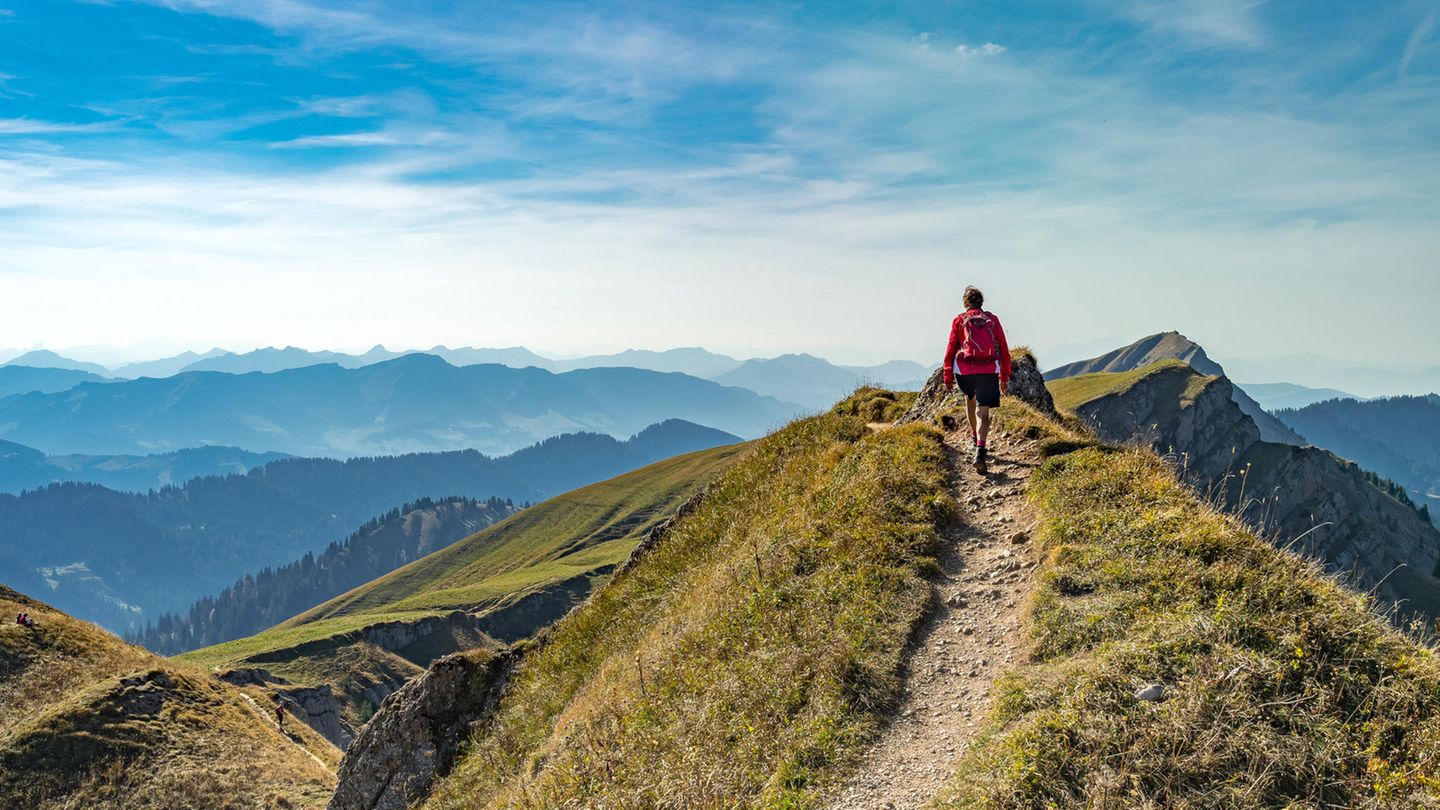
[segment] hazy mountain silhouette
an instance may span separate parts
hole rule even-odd
[[[27,352],[11,359],[2,365],[15,366],[28,366],[34,368],[63,369],[87,372],[104,377],[110,374],[107,368],[98,364],[74,360],[63,356],[51,351],[42,349]]]
[[[1335,399],[1366,399],[1337,389],[1325,388],[1313,388],[1296,384],[1282,382],[1280,383],[1237,383],[1263,407],[1272,412],[1288,408],[1302,408],[1315,403]]]
[[[580,370],[557,375],[540,369],[515,369],[499,365],[454,366],[431,354],[414,354],[352,370],[328,364],[270,373],[232,374],[193,371],[165,379],[143,379],[103,384],[85,383],[64,393],[27,394],[0,400],[0,438],[59,453],[121,454],[162,452],[212,444],[299,455],[353,456],[475,448],[488,453],[506,453],[559,433],[589,431],[629,435],[657,422],[676,417],[746,437],[760,434],[794,414],[798,406],[694,377],[624,368]]]
[[[179,373],[187,367],[195,363],[213,358],[233,354],[218,348],[213,348],[207,352],[199,353],[188,351],[169,357],[130,363],[115,367],[112,372],[113,376],[129,379],[141,377],[167,377]]]
[[[72,369],[7,365],[0,366],[0,400],[8,396],[33,392],[53,393],[68,390],[82,382],[108,382],[106,377],[86,371]]]
[[[193,478],[214,475],[243,474],[253,468],[286,456],[278,453],[255,453],[231,447],[214,446],[184,449],[170,453],[149,455],[84,455],[48,456],[38,450],[11,442],[0,441],[0,492],[16,493],[60,482],[81,482],[96,483],[116,490],[140,492],[183,483]]]
[[[717,382],[741,387],[780,399],[799,403],[813,409],[825,408],[847,395],[862,383],[875,383],[918,390],[932,369],[916,363],[899,361],[871,367],[840,367],[814,355],[802,354],[785,354],[776,358],[748,360],[732,370],[712,378]]]

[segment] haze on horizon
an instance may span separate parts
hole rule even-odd
[[[84,349],[82,359],[137,360],[188,350],[296,345],[312,349],[523,345],[560,356],[697,345],[741,357],[807,350],[843,363],[933,359],[965,283],[982,285],[1015,339],[1037,346],[1113,346],[1163,329],[1181,330],[1218,356],[1327,355],[1348,361],[1434,366],[1440,286],[1440,49],[1435,2],[1315,3],[1239,0],[1077,0],[1067,3],[713,4],[373,2],[197,0],[0,0],[0,348]]]

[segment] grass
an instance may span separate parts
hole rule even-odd
[[[381,622],[413,620],[460,610],[479,613],[549,585],[615,565],[627,556],[641,537],[729,464],[743,444],[687,454],[552,498],[471,536],[327,602],[259,634],[187,653],[178,658],[206,667],[234,666],[254,657],[345,634]]]
[[[1274,548],[1239,523],[1208,508],[1151,452],[1089,447],[1052,458],[1037,472],[1029,493],[1042,521],[1038,539],[1046,559],[1029,615],[1034,660],[997,686],[995,708],[985,731],[958,768],[963,774],[936,803],[936,807],[1174,807],[1423,807],[1440,805],[1440,666],[1431,650],[1390,627],[1367,598],[1338,586],[1301,558]],[[1168,696],[1158,704],[1138,701],[1135,691],[1149,683],[1165,684]]]
[[[1169,359],[1126,372],[1096,372],[1046,382],[1058,409],[1074,411],[1086,404],[1103,397],[1125,393],[1142,381],[1154,375],[1163,375],[1163,382],[1168,382],[1163,399],[1187,404],[1213,379],[1200,374],[1181,360]]]
[[[293,723],[288,739],[245,700],[240,690],[215,680],[194,667],[169,662],[0,585],[0,616],[28,610],[39,626],[30,630],[10,623],[0,627],[0,808],[294,808],[323,806],[329,796],[339,752],[302,723]],[[268,709],[268,696],[256,690],[252,698]]]
[[[523,663],[492,721],[480,731],[455,770],[437,787],[426,807],[806,807],[874,732],[881,714],[897,700],[903,644],[928,604],[937,522],[953,513],[938,433],[921,425],[871,432],[866,423],[894,412],[891,399],[865,389],[827,414],[800,421],[754,444],[713,484],[704,501],[636,565],[559,623]]]

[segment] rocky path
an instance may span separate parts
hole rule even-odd
[[[943,574],[936,582],[937,607],[919,630],[909,653],[903,702],[850,779],[833,794],[829,807],[862,810],[918,808],[929,802],[954,775],[954,767],[987,714],[992,683],[998,675],[1020,662],[1023,652],[1020,611],[1033,583],[1035,561],[1030,542],[1034,519],[1023,492],[1038,458],[1032,443],[1002,435],[992,436],[990,470],[983,479],[971,468],[968,436],[963,428],[946,436],[955,496],[961,505],[962,520],[945,534],[940,559]]]

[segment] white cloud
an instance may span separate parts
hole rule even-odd
[[[1003,46],[992,42],[987,42],[978,46],[963,44],[958,45],[955,49],[956,53],[965,56],[994,56],[1003,53],[1007,49]]]

